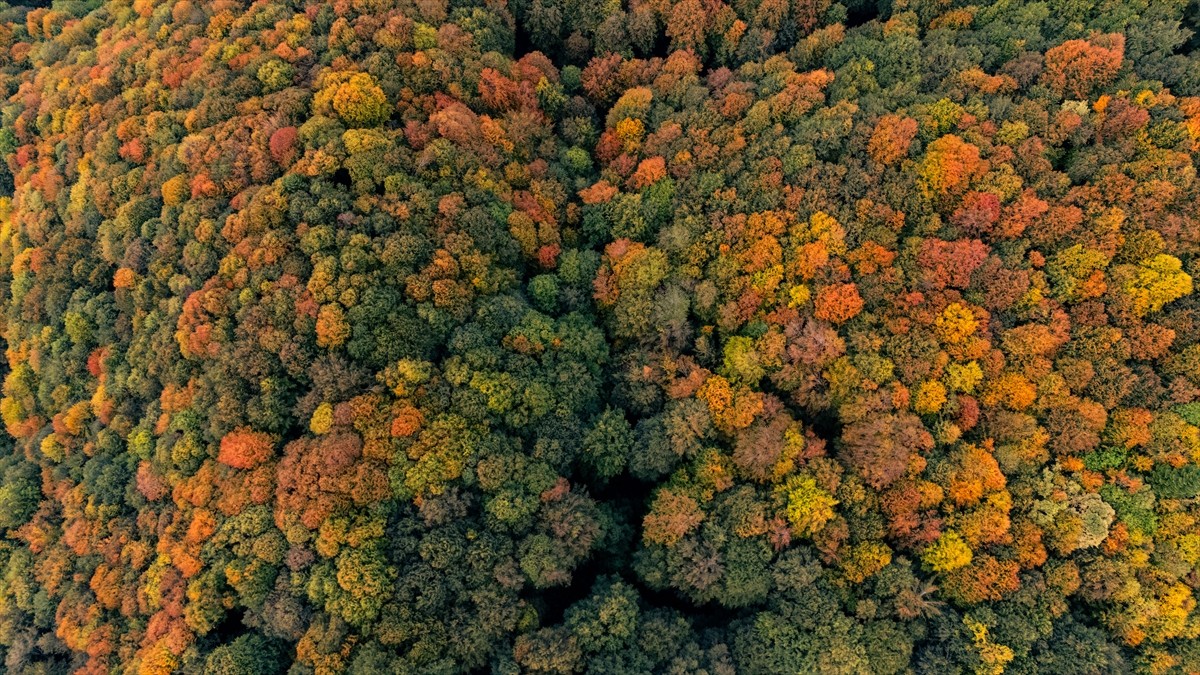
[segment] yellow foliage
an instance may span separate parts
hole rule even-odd
[[[137,670],[138,675],[168,675],[176,670],[179,664],[179,659],[165,646],[160,644],[152,647],[142,657]]]
[[[772,473],[775,479],[780,479],[793,471],[795,467],[795,461],[805,449],[806,441],[799,422],[788,427],[784,434],[784,446],[777,462],[772,468]]]
[[[967,393],[972,393],[983,377],[982,369],[976,361],[971,361],[965,364],[949,364],[946,369],[946,383],[952,391]]]
[[[391,107],[384,92],[379,86],[374,77],[367,73],[336,73],[327,78],[325,86],[314,98],[314,109],[331,109],[350,127],[371,127],[376,126],[387,120],[391,114]]]
[[[966,566],[971,563],[973,556],[972,550],[960,535],[953,531],[946,531],[941,534],[938,539],[926,548],[921,557],[926,566],[936,572],[949,572]]]
[[[347,150],[350,154],[360,154],[389,148],[392,144],[388,137],[376,129],[350,129],[343,133],[342,138]]]
[[[979,653],[980,663],[976,665],[975,670],[976,675],[1001,675],[1005,670],[1007,664],[1013,660],[1014,656],[1012,649],[1005,645],[991,642],[986,626],[967,615],[963,620],[964,624],[971,633],[974,644]]]
[[[333,409],[330,403],[323,401],[317,408],[312,415],[310,421],[310,430],[315,434],[322,435],[328,432],[332,426],[333,418]]]
[[[1161,310],[1166,304],[1192,293],[1194,284],[1191,276],[1182,271],[1182,263],[1178,258],[1164,254],[1159,254],[1148,260],[1142,262],[1137,269],[1122,285],[1122,290],[1129,296],[1135,313],[1140,316]]]
[[[818,211],[811,216],[808,221],[799,223],[792,228],[791,235],[797,244],[818,242],[824,245],[826,251],[831,255],[845,255],[848,249],[845,242],[846,232],[843,226],[833,217],[822,211]]]
[[[778,487],[778,493],[786,502],[785,510],[787,519],[796,535],[801,537],[810,536],[821,530],[834,516],[833,507],[838,503],[833,496],[819,486],[812,475],[800,475],[789,478],[785,484]]]
[[[180,174],[164,182],[161,188],[161,191],[164,203],[169,206],[173,206],[178,205],[185,201],[190,195],[190,191],[186,175]]]
[[[841,563],[842,570],[847,579],[853,583],[861,583],[889,565],[892,559],[892,553],[890,548],[882,542],[876,541],[868,541],[854,546]]]
[[[644,134],[644,125],[640,119],[630,118],[626,118],[617,123],[615,130],[617,137],[622,143],[625,152],[632,152],[638,148]]]
[[[1200,564],[1200,534],[1193,533],[1189,533],[1178,538],[1175,542],[1175,546],[1181,558],[1194,567]]]
[[[949,344],[958,344],[963,342],[969,337],[974,334],[978,327],[978,322],[969,308],[959,303],[952,303],[946,307],[935,321],[935,330],[942,341]]]
[[[41,442],[39,448],[42,454],[54,462],[62,462],[66,455],[66,450],[60,442],[55,434],[48,434]]]
[[[941,382],[930,380],[922,383],[917,389],[912,404],[915,411],[921,414],[932,414],[938,412],[947,401],[946,388]]]
[[[1197,605],[1189,587],[1179,581],[1164,586],[1150,593],[1147,589],[1133,597],[1131,603],[1120,612],[1111,614],[1107,622],[1131,647],[1148,640],[1153,643],[1161,643],[1183,635],[1187,628],[1189,614]]]
[[[749,389],[744,385],[732,386],[726,378],[719,376],[714,376],[707,379],[697,392],[697,398],[706,402],[713,420],[714,426],[723,431],[730,433],[737,429],[748,427],[754,421],[754,417],[762,410],[763,404],[762,395]]]

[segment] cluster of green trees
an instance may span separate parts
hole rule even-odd
[[[6,673],[276,673],[1200,673],[1200,315],[1200,183],[1200,55],[1193,56],[1196,9],[1183,0],[1092,1],[834,0],[56,0],[45,7],[0,8],[0,304],[4,306],[0,454],[0,653]]]

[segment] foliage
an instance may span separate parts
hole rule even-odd
[[[1200,60],[1188,3],[757,0],[338,0],[75,0],[0,7],[0,301],[6,359],[0,367],[0,660],[8,673],[719,673],[1200,672],[1200,552],[1200,183]]]

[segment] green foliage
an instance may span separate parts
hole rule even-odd
[[[282,671],[278,646],[258,633],[250,633],[238,637],[227,644],[221,645],[212,650],[206,658],[203,671],[204,675],[272,675]]]
[[[256,76],[263,85],[265,91],[269,93],[283,89],[291,84],[295,76],[295,69],[289,64],[281,60],[273,59],[267,61],[260,66]]]
[[[36,510],[41,499],[39,478],[37,465],[26,461],[21,461],[11,455],[3,460],[2,479],[0,483],[0,527],[12,530],[26,523]]]
[[[1157,464],[1151,476],[1151,481],[1157,496],[1161,498],[1172,499],[1193,499],[1200,495],[1200,466],[1193,464],[1188,464],[1178,468],[1173,468],[1165,464]]]
[[[1152,535],[1157,527],[1157,517],[1153,508],[1155,494],[1145,489],[1133,494],[1111,485],[1106,485],[1101,490],[1101,495],[1116,511],[1117,517],[1132,530],[1139,532],[1145,535]],[[1174,484],[1170,480],[1165,487],[1169,492],[1172,488],[1179,489],[1186,489],[1186,485]]]
[[[634,446],[635,439],[632,431],[622,412],[610,408],[598,416],[594,424],[584,437],[582,445],[582,458],[600,477],[611,478],[619,474],[624,470],[628,457]]]

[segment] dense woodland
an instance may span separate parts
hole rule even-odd
[[[1200,273],[1200,64],[1199,7],[1181,0],[416,0],[61,0],[0,10],[0,298],[4,313],[0,451],[0,655],[5,673],[369,674],[1199,673],[1200,661],[1200,300],[1192,282]]]

